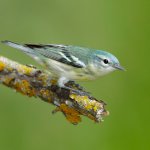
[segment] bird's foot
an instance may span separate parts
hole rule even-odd
[[[67,86],[74,88],[78,89],[76,90],[80,90],[84,91],[84,88],[78,84],[76,83],[74,82],[76,81],[68,81]]]
[[[61,77],[58,82],[59,87],[66,89],[72,92],[73,93],[80,95],[86,95],[90,96],[90,93],[84,91],[83,87],[78,84],[77,84],[73,81],[71,81],[64,77]]]
[[[71,90],[71,94],[72,93],[83,96],[86,95],[90,96],[90,93],[88,92],[83,91],[79,89],[75,89],[71,87],[65,86],[65,85],[61,88],[69,90],[70,92]]]

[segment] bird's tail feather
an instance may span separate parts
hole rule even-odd
[[[25,53],[29,56],[36,60],[37,61],[42,65],[43,65],[43,63],[44,57],[38,53],[36,53],[33,49],[29,48],[24,45],[23,45],[9,41],[5,40],[7,41],[3,41],[1,42],[9,46],[17,49],[20,50]]]
[[[32,50],[28,48],[23,45],[19,44],[9,41],[6,40],[1,42],[9,46],[20,50],[26,53],[32,53]]]

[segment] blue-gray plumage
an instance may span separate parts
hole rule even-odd
[[[117,69],[121,70],[125,70],[121,67],[119,62],[117,58],[113,55],[105,51],[100,50],[96,50],[87,48],[69,45],[65,45],[49,44],[45,45],[41,44],[25,44],[23,45],[19,44],[9,41],[4,41],[2,42],[12,47],[19,49],[25,53],[33,58],[46,68],[53,76],[58,78],[59,80],[59,86],[63,87],[65,83],[69,80],[92,80],[100,76],[104,75],[113,71]]]

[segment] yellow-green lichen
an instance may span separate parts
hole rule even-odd
[[[41,88],[40,93],[42,96],[42,97],[47,98],[48,102],[51,102],[51,98],[53,95],[53,94],[50,90],[46,89],[42,89]]]
[[[57,80],[53,79],[52,78],[50,82],[52,85],[56,85],[57,84]]]
[[[3,79],[3,83],[7,85],[11,84],[10,83],[14,78],[13,77],[9,77],[5,76]]]
[[[5,68],[5,64],[4,63],[0,61],[0,71],[4,71],[2,70]]]
[[[70,97],[71,98],[78,102],[78,104],[81,104],[79,105],[83,107],[87,110],[92,110],[96,112],[103,107],[103,104],[100,103],[95,100],[91,100],[87,97],[89,96],[82,96],[74,94],[71,94]]]
[[[30,75],[34,69],[34,68],[29,67],[24,65],[20,65],[22,66],[19,66],[18,71],[20,73],[27,74],[25,75]]]
[[[81,114],[73,108],[68,107],[66,104],[61,104],[59,108],[61,112],[62,111],[66,117],[66,119],[70,122],[74,124],[76,124],[80,122],[81,122],[81,117],[79,115]]]
[[[78,102],[79,104],[87,110],[89,110],[93,109],[95,112],[97,110],[97,106],[95,105],[95,101],[91,101],[88,97],[89,96],[82,96],[74,94],[71,94],[70,97],[71,98]]]
[[[19,92],[25,95],[26,95],[30,96],[28,97],[35,96],[35,94],[36,94],[34,89],[33,89],[28,81],[24,80],[19,80],[14,83],[14,88]]]

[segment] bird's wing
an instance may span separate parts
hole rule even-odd
[[[65,64],[73,66],[73,67],[82,68],[86,67],[87,59],[88,50],[87,50],[84,48],[72,46],[63,45],[51,44],[46,45],[38,44],[40,45],[34,44],[25,44],[24,46],[34,50],[39,53],[45,57],[52,59]]]
[[[23,45],[19,44],[9,41],[1,41],[5,44],[23,51],[24,52],[33,57],[40,57],[40,55],[50,59],[52,59],[65,64],[78,68],[83,68],[87,66],[88,62],[90,56],[89,55],[91,50],[87,48],[82,48],[82,47],[62,45],[52,44],[46,44],[48,45],[40,44],[25,44]]]

